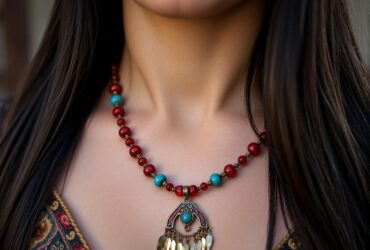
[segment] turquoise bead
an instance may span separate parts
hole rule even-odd
[[[112,106],[116,105],[117,104],[123,105],[121,104],[123,104],[123,100],[121,96],[122,95],[112,95],[110,98],[110,102]]]
[[[222,178],[220,174],[214,173],[210,176],[210,180],[212,184],[212,185],[217,186],[221,186],[222,184]]]
[[[190,223],[192,220],[192,215],[190,213],[186,212],[184,213],[182,213],[181,216],[181,221],[186,224]]]
[[[154,178],[154,183],[157,187],[161,187],[163,183],[163,182],[167,180],[167,177],[165,175],[161,174],[157,174]]]

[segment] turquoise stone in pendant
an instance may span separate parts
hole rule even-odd
[[[212,185],[217,186],[221,186],[222,184],[222,178],[220,174],[214,173],[210,176],[210,180],[212,184]]]
[[[158,242],[157,249],[164,250],[212,250],[213,238],[211,228],[209,227],[207,219],[205,215],[197,206],[193,201],[185,200],[175,209],[169,217],[167,221],[166,228],[164,233]],[[184,227],[185,233],[177,231],[176,222],[180,220]],[[198,229],[192,229],[194,222],[198,222],[195,226],[199,224]],[[163,239],[167,239],[165,243],[163,248]]]
[[[181,214],[181,221],[186,224],[190,223],[192,220],[192,215],[190,213],[186,212],[185,212]]]
[[[110,98],[110,102],[112,106],[116,105],[117,104],[123,105],[121,104],[123,104],[123,100],[121,96],[122,95],[112,95]]]
[[[154,183],[157,187],[161,187],[163,185],[164,181],[168,180],[167,179],[167,177],[165,175],[161,174],[157,174],[154,178]]]

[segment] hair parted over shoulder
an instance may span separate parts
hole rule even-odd
[[[269,148],[269,212],[268,237],[265,248],[272,249],[277,206],[281,206],[287,222],[291,222],[303,249],[370,249],[370,194],[369,190],[370,170],[370,74],[360,56],[352,31],[346,0],[304,0],[300,1],[278,0],[265,0],[265,17],[251,56],[245,87],[246,111],[256,133],[260,132],[255,125],[251,105],[253,97],[262,101]],[[30,69],[22,90],[9,113],[0,138],[0,249],[26,249],[29,243],[31,232],[57,178],[68,165],[85,123],[109,80],[111,65],[119,63],[124,44],[124,37],[122,21],[122,0],[65,0],[56,1],[45,36]],[[251,94],[253,88],[258,88],[259,96],[255,97]]]

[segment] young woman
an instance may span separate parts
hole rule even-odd
[[[164,0],[160,1],[138,0],[64,0],[56,1],[46,34],[30,69],[28,77],[4,124],[0,145],[0,249],[7,249],[188,249],[310,249],[369,249],[369,219],[370,204],[369,181],[369,116],[369,73],[361,59],[352,32],[345,0],[310,1],[266,0]]]

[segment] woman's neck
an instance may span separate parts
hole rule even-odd
[[[125,92],[128,97],[127,103],[133,109],[137,110],[154,111],[159,115],[163,115],[170,119],[185,120],[191,119],[194,123],[202,122],[217,112],[223,110],[230,110],[234,112],[244,112],[243,98],[244,94],[243,87],[247,73],[249,56],[261,24],[262,18],[262,1],[246,1],[235,8],[216,16],[198,19],[188,19],[165,17],[156,14],[131,1],[124,0],[124,26],[126,42],[121,67],[122,82],[125,86]]]

